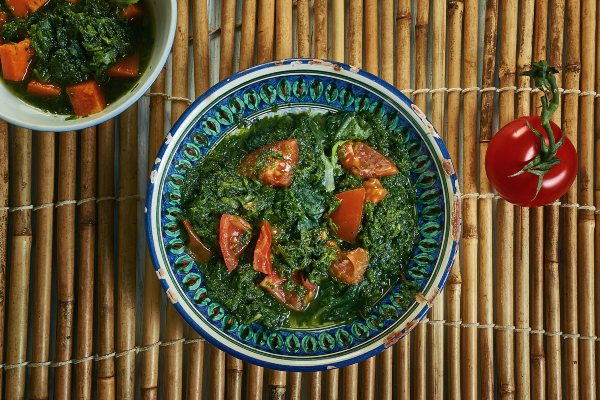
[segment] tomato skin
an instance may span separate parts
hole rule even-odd
[[[232,272],[237,266],[239,261],[238,259],[240,255],[249,244],[249,240],[242,240],[245,233],[250,232],[252,228],[250,224],[241,217],[227,214],[223,214],[220,221],[219,243],[225,264],[229,272]]]
[[[253,263],[254,270],[268,275],[274,272],[272,265],[271,256],[272,234],[271,227],[268,221],[263,221],[259,237],[255,249]]]
[[[331,213],[330,218],[333,223],[337,226],[336,236],[347,242],[352,243],[356,240],[361,222],[366,192],[364,188],[359,188],[337,194],[336,196],[341,202],[339,206]]]
[[[297,139],[288,139],[266,145],[254,151],[246,156],[240,164],[240,172],[244,175],[254,179],[258,178],[264,182],[271,185],[281,187],[286,187],[291,185],[293,181],[293,172],[299,160],[299,151]],[[259,163],[261,163],[260,170],[256,170]],[[274,152],[272,157],[266,152]],[[260,159],[264,156],[263,160]]]
[[[194,231],[190,221],[186,219],[183,223],[188,235],[188,240],[187,245],[188,249],[192,256],[196,261],[201,263],[206,262],[212,257],[212,252],[201,240]]]
[[[286,307],[291,310],[301,312],[305,310],[316,295],[316,289],[313,291],[309,291],[303,298],[299,293],[286,291],[283,286],[287,279],[279,277],[275,272],[265,277],[261,282],[260,286],[272,295],[277,300]]]
[[[370,178],[362,184],[365,189],[366,193],[366,201],[372,202],[374,205],[384,200],[388,193],[388,192],[377,178]]]
[[[388,158],[363,142],[357,141],[358,142],[348,141],[339,147],[337,154],[343,168],[356,175],[366,178],[376,178],[394,175],[399,172],[395,164]]]
[[[355,285],[363,281],[365,272],[369,262],[369,254],[367,250],[359,247],[351,251],[345,252],[339,251],[337,258],[330,267],[330,274],[342,282],[348,284]]]
[[[541,124],[540,116],[526,116],[510,122],[497,132],[489,144],[485,160],[486,173],[491,183],[501,197],[514,204],[525,207],[535,207],[544,205],[554,202],[567,192],[576,179],[578,164],[577,152],[570,140],[566,138],[556,155],[560,162],[549,170],[544,177],[542,186],[537,196],[535,194],[538,183],[538,176],[527,172],[517,176],[511,177],[539,154],[540,150],[540,140],[527,125],[527,121],[534,128],[543,135],[547,144],[549,143],[547,135]],[[556,143],[562,138],[563,134],[559,127],[554,123],[550,123]]]

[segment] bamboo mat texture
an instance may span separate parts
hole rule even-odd
[[[210,0],[179,0],[179,21],[172,57],[149,93],[119,118],[78,133],[34,132],[0,123],[0,397],[7,400],[32,399],[296,399],[595,399],[599,391],[596,374],[598,341],[594,322],[600,315],[600,279],[594,277],[600,265],[600,184],[593,179],[600,167],[600,101],[600,32],[596,27],[600,14],[597,0]],[[377,357],[340,370],[308,374],[274,372],[235,360],[202,341],[166,302],[147,254],[142,216],[148,169],[167,130],[193,99],[213,83],[253,64],[292,56],[328,58],[359,66],[397,85],[425,111],[444,138],[460,173],[463,196],[463,237],[460,254],[443,293],[437,298],[429,315],[411,334]],[[580,151],[578,180],[561,201],[537,210],[515,207],[495,196],[483,168],[483,157],[494,131],[515,117],[539,112],[539,93],[532,89],[530,79],[519,74],[534,60],[546,59],[560,71],[561,107],[554,117]]]

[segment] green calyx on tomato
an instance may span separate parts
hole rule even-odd
[[[524,72],[523,75],[529,76],[534,80],[535,84],[544,94],[541,100],[542,105],[541,120],[541,124],[547,135],[549,144],[547,144],[544,136],[527,121],[527,125],[532,132],[540,139],[540,150],[539,154],[519,171],[509,177],[513,177],[526,173],[530,173],[538,176],[538,182],[534,198],[535,199],[542,188],[544,177],[552,168],[561,162],[557,155],[558,150],[565,141],[566,135],[563,135],[556,143],[550,123],[551,117],[559,106],[559,100],[560,98],[558,88],[554,74],[558,73],[557,69],[549,65],[545,60],[532,63],[531,70]]]

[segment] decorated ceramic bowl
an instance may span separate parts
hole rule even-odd
[[[191,105],[168,134],[151,173],[146,208],[149,247],[158,277],[169,299],[190,325],[212,344],[241,359],[270,368],[294,371],[314,371],[340,367],[366,359],[393,345],[406,334],[426,315],[435,297],[443,288],[456,254],[461,228],[461,206],[457,177],[444,144],[422,111],[391,85],[368,73],[344,64],[318,60],[294,59],[264,64],[239,73],[216,85]],[[319,328],[287,328],[272,330],[255,323],[250,325],[237,321],[225,307],[212,300],[207,293],[201,272],[185,248],[185,234],[177,220],[181,210],[180,189],[187,172],[202,159],[222,137],[236,131],[241,121],[252,121],[268,115],[305,111],[318,112],[365,111],[379,114],[391,130],[402,135],[412,163],[410,178],[415,186],[417,202],[418,238],[406,270],[407,278],[417,283],[421,289],[408,307],[400,298],[398,286],[389,291],[366,318]]]

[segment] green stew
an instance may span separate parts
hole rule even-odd
[[[133,88],[147,65],[153,44],[153,18],[150,7],[142,0],[111,1],[103,0],[0,0],[0,60],[3,80],[10,90],[25,101],[41,109],[55,114],[85,116],[99,112]]]
[[[264,118],[226,137],[211,150],[199,165],[189,171],[182,187],[183,220],[188,233],[188,250],[198,262],[210,298],[226,307],[241,321],[246,323],[259,322],[270,328],[293,327],[312,327],[347,321],[366,315],[391,287],[399,283],[407,306],[413,301],[418,288],[415,282],[407,280],[405,270],[415,242],[417,231],[415,190],[409,178],[410,163],[401,136],[388,131],[378,117],[360,113],[317,114],[300,113]]]

